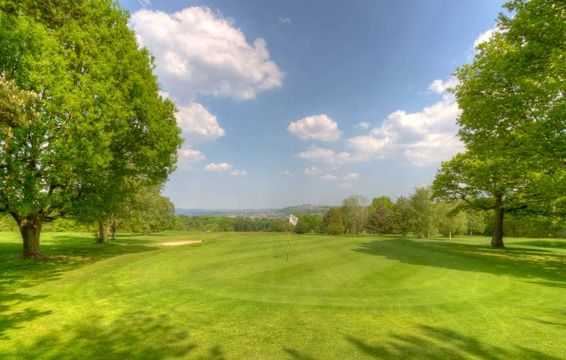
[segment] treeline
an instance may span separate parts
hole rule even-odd
[[[394,234],[424,238],[439,236],[449,237],[459,235],[490,235],[493,231],[493,219],[490,212],[470,209],[462,203],[432,200],[430,188],[419,188],[409,196],[402,196],[394,200],[386,196],[378,197],[369,202],[361,196],[352,196],[344,200],[341,206],[331,208],[324,214],[298,214],[299,222],[295,227],[291,226],[287,218],[277,218],[175,215],[174,207],[170,200],[160,195],[156,188],[139,195],[125,207],[120,217],[114,217],[115,225],[112,229],[130,233],[152,233],[164,231],[246,232],[294,232],[298,234],[328,234],[332,235],[351,234]],[[526,216],[510,215],[504,225],[504,235],[519,237],[566,237],[566,223],[549,217],[541,216]],[[57,232],[73,231],[80,232],[92,232],[98,236],[98,227],[94,224],[86,224],[74,218],[60,218],[44,225],[44,231]],[[19,228],[10,216],[1,216],[0,221],[0,231],[15,231]],[[116,234],[108,234],[112,237]]]

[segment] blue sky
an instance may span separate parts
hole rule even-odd
[[[156,60],[156,70],[163,93],[175,101],[179,110],[178,119],[186,141],[179,155],[178,168],[166,185],[165,193],[180,208],[264,208],[303,204],[336,204],[350,194],[360,194],[369,198],[380,195],[398,196],[409,193],[417,186],[431,183],[440,162],[463,148],[455,136],[458,107],[447,90],[455,82],[451,75],[458,66],[472,59],[476,41],[487,39],[503,2],[494,0],[358,1],[241,1],[119,0],[133,14],[130,23],[141,45],[150,49]]]

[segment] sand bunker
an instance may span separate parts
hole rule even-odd
[[[191,245],[202,244],[202,240],[188,240],[184,241],[163,242],[158,245],[165,246],[178,246]]]

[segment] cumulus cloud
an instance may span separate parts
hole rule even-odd
[[[363,129],[369,129],[371,125],[369,122],[361,122],[356,125],[356,128]]]
[[[232,170],[233,166],[230,164],[223,162],[225,163],[210,163],[206,165],[205,170],[209,172],[218,172],[216,173],[224,172],[228,172]]]
[[[206,157],[201,151],[194,149],[190,148],[186,148],[184,149],[180,149],[178,152],[178,156],[181,161],[192,162],[197,162],[206,159]]]
[[[457,84],[455,79],[436,80],[430,85],[429,89],[439,94],[442,99],[418,112],[408,112],[401,110],[396,111],[387,116],[382,125],[371,130],[369,134],[348,139],[348,143],[352,150],[352,159],[365,159],[378,158],[398,154],[414,164],[421,166],[431,165],[450,158],[455,153],[462,150],[463,146],[457,137],[458,126],[456,121],[461,111],[456,103],[455,97],[447,91]]]
[[[247,171],[245,170],[233,170],[230,174],[233,176],[239,177],[243,176],[247,176]]]
[[[305,168],[304,173],[305,175],[310,176],[316,176],[320,174],[322,172],[316,167],[312,166],[312,167]]]
[[[205,141],[214,140],[225,135],[225,131],[219,124],[216,117],[212,114],[200,104],[195,102],[193,102],[187,106],[180,106],[176,115],[178,125],[191,141]]]
[[[232,21],[206,7],[193,6],[173,13],[143,9],[136,12],[131,16],[130,25],[135,32],[140,46],[147,47],[155,57],[156,71],[163,86],[176,100],[191,99],[196,95],[207,95],[229,97],[239,99],[254,99],[258,93],[280,87],[284,77],[282,71],[271,59],[265,40],[259,37],[250,43],[243,32],[234,25]]]
[[[350,173],[342,176],[331,174],[325,174],[320,176],[321,179],[327,181],[338,181],[343,183],[341,184],[347,183],[358,180],[361,174],[357,173]]]
[[[435,93],[439,94],[443,94],[455,88],[458,84],[458,80],[456,77],[452,76],[447,80],[434,80],[429,87],[429,90],[433,91]]]
[[[339,165],[343,164],[352,160],[351,154],[347,152],[337,152],[331,149],[313,146],[307,150],[298,154],[298,157],[312,162],[316,162],[323,163],[331,165]]]
[[[479,35],[477,39],[474,42],[474,48],[476,49],[482,44],[489,41],[498,30],[496,26],[493,28],[489,29]]]
[[[337,123],[325,114],[321,114],[303,118],[299,120],[290,123],[287,130],[292,134],[303,140],[315,140],[328,142],[337,140],[341,137],[341,132],[338,127]]]
[[[358,180],[360,176],[360,174],[358,173],[351,173],[344,176],[343,180],[347,181],[351,181]]]
[[[374,154],[381,154],[389,142],[390,140],[387,138],[380,138],[370,135],[364,136],[358,136],[348,139],[348,145],[352,148],[354,153],[356,154],[356,158],[362,160],[366,160]]]
[[[338,180],[338,176],[331,174],[325,174],[320,177],[323,180],[330,181],[334,181]]]

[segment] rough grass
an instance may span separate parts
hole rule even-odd
[[[151,236],[122,235],[113,245],[95,245],[91,234],[44,234],[43,251],[51,260],[35,262],[19,259],[20,244],[16,234],[0,234],[0,358],[31,359],[162,359],[176,358],[205,359],[448,359],[551,359],[566,358],[566,241],[515,239],[508,242],[508,250],[490,250],[484,237],[426,241],[385,237],[352,237],[300,236],[282,234],[170,233]],[[158,243],[194,239],[205,240],[200,246],[160,247]]]

